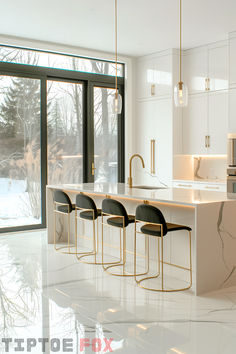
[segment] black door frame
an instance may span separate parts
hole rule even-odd
[[[92,131],[93,132],[93,108],[93,86],[115,87],[115,77],[101,74],[93,74],[68,70],[55,69],[51,68],[39,67],[28,65],[0,62],[0,75],[20,77],[39,79],[41,82],[41,125],[40,123],[41,132],[41,215],[42,224],[0,228],[0,233],[23,231],[46,228],[46,196],[47,174],[47,80],[63,81],[72,82],[83,83],[83,156],[83,182],[93,182],[90,166],[93,161],[94,156],[91,155],[91,149],[90,144],[93,139]],[[124,77],[118,77],[118,87],[123,99],[123,109],[118,121],[118,178],[118,182],[124,182],[125,176],[124,168],[125,164],[125,131],[124,116],[125,108],[124,85]]]

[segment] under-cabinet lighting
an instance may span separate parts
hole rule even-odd
[[[180,351],[179,350],[175,348],[171,348],[171,351],[175,352],[173,353],[182,354],[186,354],[184,352]]]
[[[113,313],[115,313],[119,310],[115,309],[108,309],[107,311]]]

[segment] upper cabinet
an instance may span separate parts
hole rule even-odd
[[[183,68],[184,76],[183,74],[184,82],[188,85],[189,94],[199,93],[207,91],[215,91],[228,89],[228,48],[226,42],[220,42],[215,44],[192,49],[185,51],[183,58]]]
[[[189,94],[193,93],[197,93],[205,91],[206,86],[205,85],[206,81],[205,81],[208,76],[208,63],[207,65],[208,58],[207,47],[203,47],[199,48],[185,51],[183,58],[183,80],[186,84],[188,88]]]
[[[231,34],[229,38],[229,74],[230,86],[236,86],[236,64],[235,66],[236,60],[236,32],[235,32]]]
[[[210,92],[209,95],[202,94],[196,95],[191,95],[189,98],[189,102],[187,107],[183,109],[183,154],[226,154],[227,150],[228,115],[228,93],[224,91],[220,91],[218,92]]]
[[[170,96],[172,93],[172,56],[170,55],[160,53],[160,54],[154,56],[142,57],[137,60],[136,74],[137,82],[136,91],[137,89],[137,98],[140,99],[156,98],[166,96]]]
[[[228,47],[225,43],[220,45],[220,44],[212,46],[209,46],[208,58],[209,64],[209,75],[208,73],[209,81],[209,90],[212,91],[224,90],[228,89],[229,84],[228,83]]]

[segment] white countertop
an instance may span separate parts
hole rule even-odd
[[[122,183],[85,183],[81,184],[72,184],[50,185],[46,188],[57,189],[61,189],[68,192],[83,192],[93,194],[109,195],[115,197],[126,198],[131,199],[156,201],[156,202],[195,206],[202,204],[215,203],[215,202],[232,201],[232,199],[228,199],[226,192],[212,191],[200,190],[192,189],[170,188],[162,189],[150,190],[131,188],[126,184]]]

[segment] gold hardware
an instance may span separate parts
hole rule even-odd
[[[148,200],[144,200],[143,203],[144,204],[148,205],[149,203],[149,201]]]
[[[106,198],[109,199],[111,199],[111,196],[107,194],[106,193]]]
[[[128,183],[130,188],[132,188],[132,161],[134,157],[138,157],[141,161],[142,163],[142,167],[145,168],[144,160],[143,159],[141,155],[139,154],[135,154],[131,156],[129,163],[129,174]]]
[[[208,147],[210,147],[210,136],[208,134]]]
[[[153,138],[151,141],[151,174],[155,174],[155,141]]]
[[[210,78],[205,78],[205,91],[210,91]]]
[[[218,189],[219,189],[219,187],[211,186],[205,186],[205,189],[215,189],[213,190]]]
[[[155,84],[152,84],[151,87],[151,96],[155,96]]]
[[[205,136],[205,148],[207,148],[208,147],[207,142],[207,136]]]
[[[93,161],[92,163],[92,175],[94,176],[95,175],[95,171],[96,169]]]

